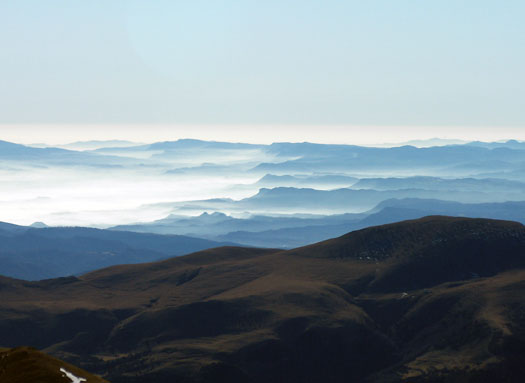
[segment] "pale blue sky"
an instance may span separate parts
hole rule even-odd
[[[271,124],[439,126],[525,126],[525,2],[521,0],[486,1],[448,0],[319,1],[303,0],[224,0],[142,0],[1,0],[0,5],[0,124],[24,123],[105,124]]]

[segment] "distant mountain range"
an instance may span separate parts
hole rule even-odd
[[[399,144],[395,144],[379,145],[382,146],[387,146],[391,147],[398,146],[403,146],[410,145],[410,146],[423,147],[444,146],[451,145],[459,145],[468,144],[469,142],[464,140],[454,139],[432,138],[431,139],[413,140],[407,141]]]
[[[467,143],[467,145],[480,147],[492,149],[497,148],[506,148],[518,150],[525,150],[525,142],[514,140],[508,140],[504,142],[487,142],[475,141]]]
[[[171,235],[167,236],[149,234],[125,232],[76,227],[50,228],[36,228],[0,223],[0,271],[1,275],[30,280],[37,280],[64,276],[77,275],[92,270],[117,264],[138,263],[148,262],[193,252],[209,248],[231,244],[231,242],[220,242],[184,236]]]
[[[253,216],[246,218],[235,218],[219,212],[215,212],[210,214],[204,213],[199,216],[194,217],[173,215],[166,218],[149,223],[130,225],[123,225],[110,228],[113,230],[120,230],[155,233],[162,234],[178,234],[211,237],[230,233],[231,232],[242,230],[253,232],[257,232],[271,229],[276,230],[293,227],[310,226],[323,226],[344,223],[351,221],[356,221],[366,216],[365,214],[348,214],[328,216],[314,216],[310,217],[292,216]]]
[[[13,218],[17,222],[42,221],[50,225],[83,224],[104,227],[118,224],[114,229],[191,236],[218,242],[232,242],[250,246],[291,248],[312,243],[371,225],[437,214],[522,220],[520,201],[525,201],[525,154],[523,142],[513,141],[490,143],[475,142],[423,148],[408,146],[383,148],[305,143],[279,143],[261,145],[181,139],[183,140],[136,145],[119,141],[93,141],[74,143],[82,151],[56,148],[36,148],[0,141],[0,170],[10,191],[0,194],[0,206],[5,220],[19,211],[26,216]],[[383,203],[393,200],[411,200],[414,206],[388,206]],[[149,223],[119,224],[141,221],[142,217],[168,217]],[[53,269],[63,271],[48,276],[65,275],[70,269],[54,264]],[[97,194],[98,202],[91,194],[95,188],[109,192]],[[228,214],[223,216],[206,217],[203,212]],[[10,272],[19,272],[19,266],[10,265]],[[489,204],[510,203],[500,209]],[[114,217],[101,222],[97,217]],[[206,188],[202,195],[194,192]],[[87,198],[90,202],[83,210]],[[73,212],[75,206],[83,206]]]
[[[501,172],[522,168],[525,158],[525,151],[502,147],[497,147],[493,149],[468,145],[419,148],[409,146],[390,148],[371,148],[354,146],[331,146],[292,144],[286,144],[280,147],[271,148],[278,155],[294,156],[298,158],[277,163],[263,163],[257,166],[254,171],[277,174],[321,172],[343,172],[356,177],[362,172],[400,172],[404,169],[411,169],[413,173],[429,173],[433,175],[461,176],[478,174],[488,170]]]
[[[401,188],[410,184],[410,180],[398,179],[389,179],[371,180],[363,179],[351,188],[341,188],[329,190],[289,187],[262,188],[253,196],[237,200],[225,198],[167,203],[163,203],[158,206],[170,207],[176,213],[189,214],[201,211],[219,211],[236,213],[251,212],[258,215],[266,215],[287,213],[314,214],[340,214],[352,212],[362,212],[371,209],[381,202],[390,199],[414,198],[425,199],[438,199],[464,203],[481,203],[515,201],[525,200],[525,189],[522,183],[509,181],[505,182],[478,180],[467,181],[457,180],[434,182],[435,189],[425,189],[432,186],[433,181],[427,180],[420,181],[414,180],[415,185],[420,184],[420,188]],[[358,188],[361,181],[364,188]],[[378,190],[369,187],[377,186]],[[382,189],[386,187],[393,187],[390,189]],[[506,184],[510,185],[505,189]]]
[[[223,247],[154,263],[111,267],[81,276],[33,282],[0,277],[0,339],[4,346],[34,345],[57,357],[99,374],[113,383],[222,382],[238,383],[297,382],[482,382],[520,383],[525,373],[525,321],[523,300],[525,272],[525,227],[518,223],[479,219],[429,217],[422,219],[364,229],[327,241],[287,251]]]
[[[415,176],[400,178],[362,178],[352,185],[352,188],[357,189],[392,190],[415,189],[425,190],[475,192],[483,191],[485,193],[502,193],[506,195],[513,193],[519,194],[525,192],[525,183],[516,181],[508,180],[485,178],[466,178],[452,179],[433,177]]]
[[[78,150],[94,150],[102,148],[113,147],[128,147],[140,145],[140,144],[134,142],[123,140],[106,140],[102,141],[98,140],[93,140],[89,141],[80,141],[62,145],[58,146],[65,149]]]
[[[272,173],[277,175],[304,174],[331,172],[340,172],[353,176],[372,171],[397,171],[407,168],[421,172],[431,172],[435,175],[459,175],[484,173],[488,171],[508,172],[523,169],[525,161],[525,143],[512,140],[502,143],[473,142],[460,145],[449,145],[418,148],[410,145],[388,148],[378,148],[347,145],[337,145],[302,143],[276,143],[269,145],[259,145],[182,139],[177,141],[138,145],[125,141],[111,141],[105,142],[93,141],[73,143],[62,147],[75,150],[68,150],[50,147],[42,148],[26,146],[0,141],[0,158],[7,160],[26,161],[41,159],[57,164],[65,164],[66,160],[75,163],[83,161],[85,165],[96,163],[102,164],[101,158],[109,163],[117,163],[125,158],[129,160],[136,159],[137,153],[150,153],[140,158],[151,164],[159,162],[181,161],[188,158],[208,158],[202,162],[209,162],[211,158],[219,159],[223,155],[242,155],[246,163],[257,159],[272,159],[272,162],[263,162],[254,166],[254,173]],[[97,148],[88,152],[83,150]]]
[[[16,206],[12,212],[24,211],[28,201],[33,209],[37,198],[47,198],[52,211],[43,208],[44,215],[13,217],[18,221],[38,220],[53,224],[75,224],[79,222],[102,226],[109,223],[95,221],[90,211],[76,213],[81,218],[70,217],[62,206],[78,205],[92,182],[115,193],[113,215],[120,217],[119,212],[125,211],[132,217],[134,209],[143,216],[159,216],[157,206],[166,214],[199,214],[205,211],[220,211],[239,214],[244,213],[259,215],[300,213],[305,214],[339,214],[365,211],[385,200],[393,198],[441,199],[465,203],[486,203],[525,200],[525,143],[515,141],[500,143],[472,143],[421,148],[410,146],[382,148],[304,143],[276,143],[269,145],[257,145],[184,139],[176,141],[136,145],[130,142],[112,141],[105,142],[93,141],[75,143],[77,150],[32,147],[0,141],[0,169],[9,186],[20,182],[20,195],[25,197],[18,200],[0,193],[0,208],[4,202]],[[180,196],[192,196],[193,183],[197,180],[209,180],[198,188],[206,190],[192,201]],[[157,199],[132,187],[134,182],[138,185],[156,184],[150,191]],[[131,221],[116,218],[111,224]],[[68,188],[76,189],[73,193],[63,192]],[[84,149],[103,145],[95,150]],[[133,200],[134,206],[123,202]],[[10,214],[1,219],[10,220]],[[65,216],[63,223],[57,219]]]
[[[257,181],[256,185],[262,187],[297,187],[301,186],[314,188],[318,187],[323,188],[329,187],[333,188],[340,187],[349,187],[356,183],[359,179],[355,177],[351,177],[343,175],[315,175],[305,176],[277,175],[267,174]]]
[[[50,147],[42,148],[25,146],[4,141],[0,141],[0,160],[36,166],[81,166],[104,167],[109,167],[129,165],[136,162],[130,159],[94,154],[73,150]]]
[[[197,236],[219,241],[228,241],[251,246],[279,248],[289,248],[302,246],[338,236],[348,232],[372,226],[419,218],[430,215],[440,215],[510,220],[525,223],[525,202],[521,201],[516,202],[469,204],[431,199],[406,198],[408,199],[391,199],[383,201],[370,210],[364,213],[321,216],[253,216],[245,218],[235,218],[222,213],[203,214],[195,217],[173,215],[164,219],[148,223],[116,226],[110,229],[163,234],[177,234]]]

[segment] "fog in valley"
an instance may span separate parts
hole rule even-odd
[[[115,140],[75,143],[56,148],[47,146],[31,147],[4,142],[0,172],[0,220],[21,225],[42,222],[50,226],[78,226],[107,227],[151,222],[171,216],[195,216],[217,212],[236,218],[248,218],[254,215],[280,216],[294,214],[299,216],[366,213],[387,200],[413,198],[451,201],[463,203],[496,203],[525,200],[525,144],[515,141],[503,143],[471,143],[419,148],[412,146],[377,148],[342,145],[299,144],[283,143],[268,145],[241,144],[187,140],[142,144]]]
[[[9,157],[4,153],[0,167],[0,220],[27,226],[38,220],[52,226],[76,225],[83,226],[106,226],[162,218],[171,212],[171,207],[162,207],[162,203],[167,203],[216,198],[228,198],[239,199],[247,197],[257,192],[258,175],[248,171],[261,162],[272,158],[256,150],[245,151],[218,151],[207,154],[201,151],[183,151],[168,155],[163,150],[132,150],[123,152],[111,149],[94,152],[67,152],[67,157],[56,159],[43,149],[36,149],[38,154],[28,157],[18,157],[14,154]]]

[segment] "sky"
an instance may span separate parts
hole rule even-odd
[[[39,141],[71,141],[92,138],[126,138],[142,141],[186,137],[250,141],[339,141],[359,143],[437,137],[480,139],[525,138],[525,48],[525,3],[521,0],[490,1],[484,0],[374,0],[368,1],[338,0],[236,0],[211,1],[143,0],[1,0],[0,11],[0,140],[14,137],[16,142]]]

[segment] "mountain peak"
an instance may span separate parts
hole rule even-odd
[[[36,228],[45,228],[50,227],[43,222],[38,221],[33,223],[29,226],[31,227]]]

